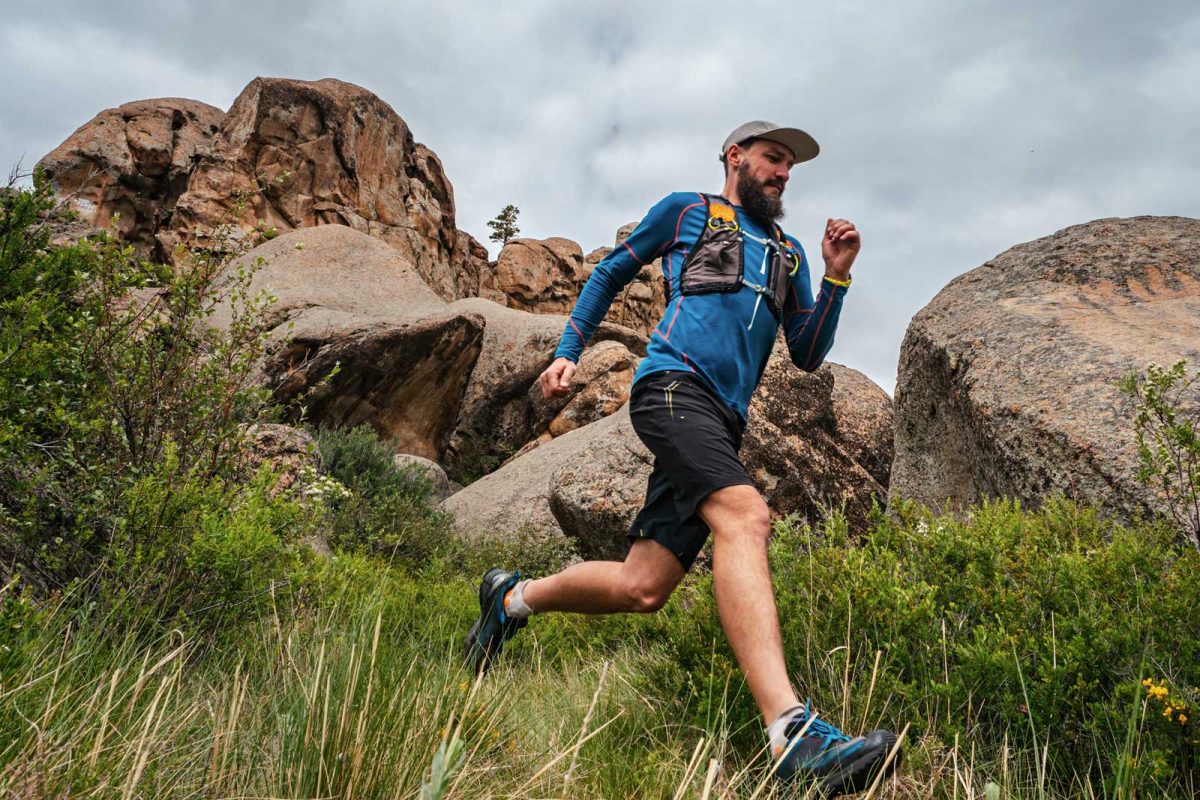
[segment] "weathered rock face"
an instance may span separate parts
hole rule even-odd
[[[626,531],[641,502],[653,459],[633,432],[627,408],[622,408],[618,413],[548,442],[526,457],[517,459],[448,498],[441,507],[455,515],[458,531],[471,538],[502,536],[521,529],[552,540],[570,534],[585,558],[615,558],[624,553]]]
[[[1132,408],[1113,383],[1149,362],[1200,361],[1200,220],[1171,217],[1096,220],[1014,248],[951,282],[912,320],[902,346],[896,393],[896,451],[890,492],[938,507],[961,508],[987,497],[1009,496],[1034,505],[1054,491],[1101,504],[1125,517],[1155,507],[1154,497],[1133,479],[1137,456],[1132,433]],[[1200,386],[1195,386],[1190,402],[1200,407]]]
[[[478,254],[455,228],[453,191],[434,152],[416,143],[406,123],[383,100],[358,86],[331,79],[314,82],[258,77],[243,90],[225,117],[211,153],[191,174],[186,191],[179,199],[170,229],[158,237],[167,246],[222,246],[213,236],[219,226],[234,221],[233,239],[261,225],[281,231],[332,223],[348,226],[381,239],[396,248],[439,295],[452,299],[473,292],[478,287]]]
[[[865,415],[842,409],[848,420],[843,424],[833,397],[838,376],[828,364],[812,374],[797,369],[788,359],[785,345],[779,345],[773,353],[749,408],[749,424],[744,436],[741,458],[774,514],[785,515],[798,513],[812,520],[821,517],[827,509],[844,506],[852,525],[861,523],[871,507],[872,496],[883,499],[887,489],[854,456],[858,449],[840,437],[841,427],[854,427],[849,421]],[[863,375],[843,367],[839,371],[856,375],[854,382],[863,381],[886,399],[886,395]],[[873,391],[868,401],[879,400]]]
[[[543,399],[540,386],[535,383],[528,390],[528,403],[532,416],[531,423],[532,433],[540,438],[529,444],[536,445],[613,414],[628,401],[632,382],[640,358],[618,341],[602,341],[586,349],[580,359],[568,394],[560,398]]]
[[[397,450],[436,460],[442,456],[482,343],[483,320],[475,315],[453,310],[433,293],[399,253],[373,237],[336,224],[287,233],[259,246],[230,266],[230,271],[255,262],[260,255],[266,263],[254,276],[252,292],[265,289],[279,298],[271,310],[272,332],[278,341],[262,368],[278,399],[288,403],[303,394],[308,420],[328,427],[351,427],[369,422],[385,441],[395,441]],[[213,317],[214,325],[229,325],[229,308],[223,308]]]
[[[573,308],[580,292],[601,260],[611,252],[613,248],[601,247],[584,256],[578,244],[565,238],[551,238],[546,240],[516,239],[506,243],[495,263],[478,266],[479,282],[477,295],[512,308],[539,313],[567,314]],[[665,312],[666,299],[659,260],[641,269],[632,282],[615,297],[604,321],[631,329],[647,337]],[[625,240],[635,225],[622,226],[617,235],[617,247]]]
[[[841,449],[868,472],[883,488],[889,486],[892,462],[894,457],[894,411],[892,398],[880,387],[859,371],[828,361],[826,367],[833,376],[832,398],[837,440]]]
[[[471,480],[498,465],[533,437],[534,420],[528,395],[531,386],[549,363],[566,324],[566,317],[554,315],[535,315],[504,307],[482,298],[468,298],[451,304],[451,310],[479,316],[486,320],[482,351],[472,372],[444,461],[456,479]],[[592,343],[615,341],[636,352],[645,353],[645,340],[633,331],[604,323],[597,330]]]
[[[666,304],[666,289],[662,277],[661,258],[640,269],[636,277],[614,300],[605,319],[610,322],[632,328],[648,336],[664,315]],[[599,262],[611,252],[612,248],[599,248],[588,255],[584,262],[584,281],[588,279]],[[636,227],[637,223],[629,223],[617,230],[615,245],[619,248]]]
[[[498,257],[494,271],[494,289],[506,298],[505,304],[512,308],[541,313],[565,314],[571,310],[582,284],[583,253],[579,245],[568,239],[555,237],[543,240],[527,239],[514,239],[505,244]]]
[[[198,101],[176,98],[135,101],[103,112],[81,127],[39,162],[63,199],[69,198],[71,208],[79,214],[77,234],[110,226],[113,216],[120,214],[115,231],[147,257],[163,260],[155,237],[160,228],[169,223],[175,204],[187,185],[188,175],[196,162],[208,153],[225,112]]]
[[[310,470],[315,474],[322,470],[321,455],[312,436],[306,431],[286,425],[274,424],[256,424],[246,430],[247,466],[254,472],[265,463],[278,478],[273,491],[277,494],[295,487],[303,478],[305,472]]]

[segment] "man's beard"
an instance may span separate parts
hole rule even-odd
[[[767,195],[764,190],[768,183],[760,182],[750,174],[748,163],[744,162],[738,168],[736,189],[743,209],[751,218],[764,225],[770,225],[783,217],[784,213],[782,194],[783,186],[772,182],[779,190],[781,194],[774,196]]]

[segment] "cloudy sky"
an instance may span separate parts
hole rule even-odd
[[[819,236],[828,215],[856,221],[865,239],[831,359],[859,369],[892,392],[899,349],[908,320],[950,280],[1013,245],[1095,218],[1146,214],[1200,216],[1200,2],[925,0],[824,3],[600,2],[282,2],[102,3],[57,1],[6,9],[0,42],[0,165],[32,164],[100,110],[138,99],[179,95],[227,108],[253,76],[342,79],[364,86],[388,101],[441,159],[455,188],[459,226],[486,241],[486,224],[507,202],[519,205],[522,236],[574,238],[589,252],[671,190],[720,190],[719,144],[731,129],[748,119],[763,118],[808,129],[822,145],[821,157],[792,171],[785,227],[805,244],[819,273]]]

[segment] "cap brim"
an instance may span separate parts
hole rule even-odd
[[[791,150],[795,158],[795,163],[799,163],[814,159],[819,153],[820,149],[815,139],[803,130],[792,128],[778,128],[767,133],[760,134],[755,137],[776,142]]]

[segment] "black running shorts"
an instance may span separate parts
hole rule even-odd
[[[675,555],[686,570],[690,568],[708,537],[709,529],[696,512],[702,501],[715,490],[734,485],[754,485],[738,457],[743,429],[740,418],[702,380],[691,372],[667,371],[649,375],[635,383],[631,393],[630,410],[633,428],[656,459],[648,481],[645,503],[635,519],[628,535],[632,539],[649,538],[663,545]]]

